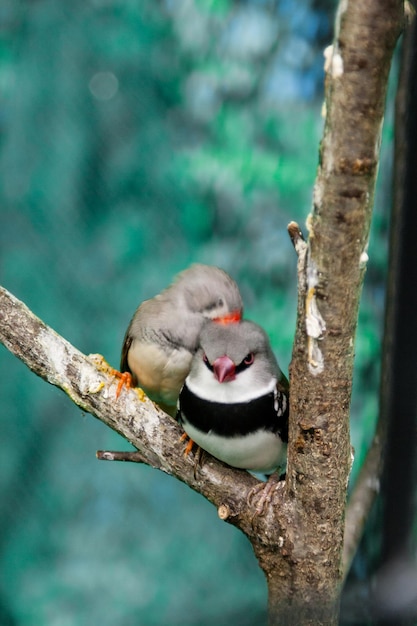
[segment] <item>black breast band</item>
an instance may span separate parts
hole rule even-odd
[[[251,401],[239,403],[226,403],[212,402],[200,398],[190,391],[185,383],[180,395],[180,418],[188,422],[193,426],[206,433],[210,431],[218,435],[230,437],[246,435],[261,429],[274,432],[279,435],[284,442],[288,442],[288,414],[286,410],[283,415],[278,415],[275,406],[275,397],[273,392],[267,394]]]

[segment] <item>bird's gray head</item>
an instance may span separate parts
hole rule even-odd
[[[280,369],[271,348],[268,337],[261,327],[251,321],[243,320],[243,321],[227,324],[221,324],[210,321],[205,324],[200,335],[200,346],[192,364],[191,376],[201,368],[202,364],[211,370],[219,382],[228,382],[233,380],[239,372],[250,368],[254,379],[260,384],[266,384],[271,378],[280,379]]]
[[[198,313],[209,319],[224,318],[227,322],[229,318],[235,321],[240,319],[242,315],[243,305],[237,284],[227,273],[218,267],[199,264],[195,264],[179,274],[174,284],[177,290],[176,292],[181,294],[189,310]]]

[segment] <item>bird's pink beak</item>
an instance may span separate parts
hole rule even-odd
[[[216,359],[213,364],[213,368],[214,374],[216,378],[220,383],[225,382],[231,381],[235,379],[235,370],[236,368],[234,362],[226,355],[225,355]]]

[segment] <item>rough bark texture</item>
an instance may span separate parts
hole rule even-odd
[[[333,46],[326,51],[326,120],[313,201],[313,209],[307,223],[309,236],[304,268],[301,272],[297,328],[290,374],[291,394],[290,440],[287,478],[284,498],[292,520],[287,521],[293,535],[284,544],[290,564],[284,581],[271,587],[271,612],[277,624],[329,624],[337,622],[337,599],[341,576],[341,562],[346,491],[350,468],[349,414],[356,324],[362,283],[367,260],[367,249],[387,82],[393,50],[402,26],[402,3],[397,0],[371,1],[352,0],[340,3]],[[281,619],[284,606],[291,615]],[[275,567],[282,568],[278,558]]]
[[[249,537],[268,582],[271,626],[337,624],[346,491],[351,462],[349,432],[349,413],[355,332],[359,299],[364,271],[387,80],[392,52],[401,27],[402,5],[401,0],[342,0],[339,11],[335,43],[327,52],[326,102],[327,112],[312,212],[308,220],[309,239],[305,244],[295,224],[289,229],[298,254],[299,294],[297,325],[291,369],[291,411],[287,481],[278,483],[272,491],[264,515],[255,515],[258,498],[246,499],[258,481],[244,471],[234,470],[206,455],[205,464],[195,473],[194,456],[184,457],[180,427],[137,390],[124,391],[116,402],[115,395],[117,383],[102,359],[84,356],[32,314],[25,306],[5,290],[0,288],[0,340],[34,371],[49,382],[62,388],[74,402],[120,433],[137,448],[138,454],[100,453],[100,458],[144,462],[173,475],[204,495],[218,508],[219,516],[241,529]]]
[[[412,141],[416,139],[415,124],[416,99],[415,90],[416,81],[417,27],[414,8],[405,2],[405,28],[402,42],[401,67],[397,88],[395,121],[394,192],[390,230],[389,264],[385,302],[385,323],[383,341],[380,393],[380,409],[375,435],[350,497],[346,514],[343,568],[346,576],[363,532],[366,520],[379,491],[389,420],[393,420],[393,432],[397,433],[398,418],[405,415],[404,409],[399,411],[398,398],[406,397],[413,407],[410,380],[410,372],[416,371],[404,357],[404,347],[399,348],[398,364],[393,361],[393,343],[397,338],[399,327],[407,328],[406,347],[412,355],[416,354],[407,331],[413,327],[405,322],[405,314],[398,311],[401,276],[403,271],[406,291],[405,301],[414,315],[416,307],[412,299],[414,292],[409,290],[410,270],[414,264],[405,262],[400,270],[400,261],[407,243],[407,234],[410,234],[411,245],[409,254],[414,255],[413,242],[415,238],[415,228],[409,224],[405,226],[404,211],[406,194],[411,208],[409,219],[413,217],[415,195],[414,191],[416,167],[414,161],[417,153]],[[407,516],[398,514],[398,485],[404,489],[414,475],[407,464],[416,455],[405,456],[403,446],[398,446],[401,462],[396,462],[386,469],[394,486],[396,506],[390,508],[394,519],[403,523]],[[393,373],[397,365],[404,367],[404,374],[399,374],[399,380],[407,380],[407,394],[398,394],[398,381],[393,379]],[[404,538],[408,533],[393,531],[396,538]],[[401,477],[396,476],[393,467],[403,472]],[[406,435],[407,447],[414,441]],[[392,435],[387,440],[394,441]],[[402,462],[406,456],[406,463]]]

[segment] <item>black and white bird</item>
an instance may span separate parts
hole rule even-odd
[[[242,300],[236,282],[224,271],[218,267],[199,264],[194,264],[179,274],[171,285],[154,298],[144,301],[137,309],[125,334],[121,356],[119,393],[124,381],[129,386],[140,386],[151,399],[172,416],[176,415],[178,396],[190,369],[193,355],[198,347],[200,331],[207,319],[216,319],[219,324],[239,320],[243,309]]]
[[[208,321],[201,331],[199,348],[192,360],[190,372],[180,393],[178,417],[187,435],[204,450],[231,466],[265,474],[285,468],[288,437],[288,381],[281,371],[273,353],[267,336],[261,327],[248,320],[222,325]]]

